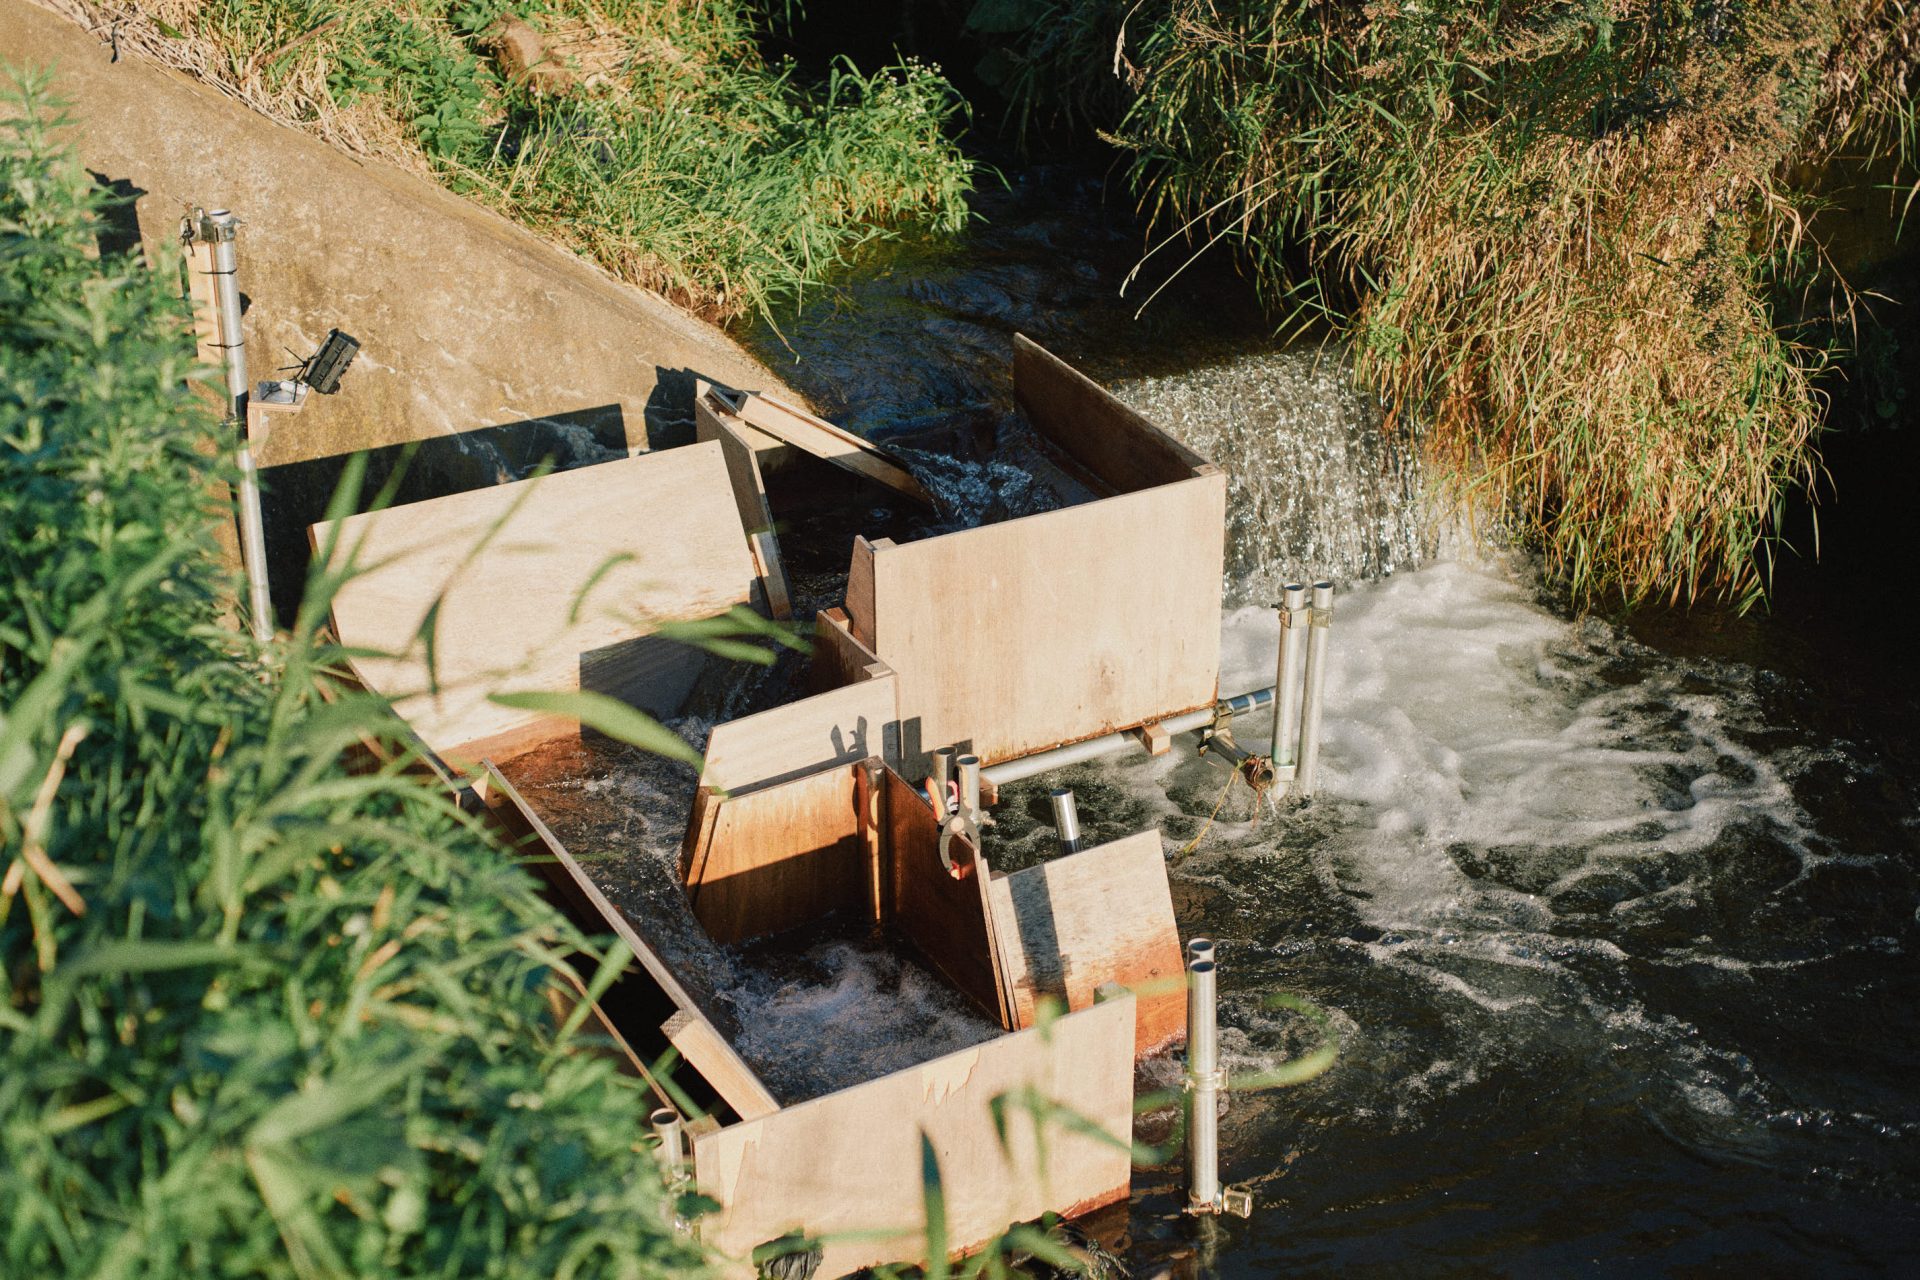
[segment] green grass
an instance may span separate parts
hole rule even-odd
[[[936,69],[909,59],[865,74],[843,61],[818,85],[761,56],[756,43],[765,21],[749,0],[395,0],[167,0],[128,12],[106,0],[73,0],[102,24],[113,22],[122,47],[188,70],[267,112],[355,152],[376,155],[424,173],[603,265],[615,274],[720,320],[791,301],[861,243],[908,225],[953,229],[962,223],[973,169],[952,140],[966,109]],[[536,28],[553,83],[543,86],[511,73],[490,33],[505,18]]]
[[[55,145],[44,81],[28,81],[0,132],[0,934],[0,1274],[11,1276],[412,1276],[671,1277],[697,1273],[701,1259],[664,1226],[661,1183],[643,1143],[648,1097],[551,1019],[544,993],[553,974],[593,951],[539,896],[531,876],[439,791],[406,772],[390,711],[332,680],[335,655],[312,635],[333,582],[316,581],[296,632],[258,654],[231,624],[235,585],[215,546],[218,482],[230,479],[178,304],[138,263],[95,254],[98,204],[81,168]],[[395,764],[353,773],[342,755],[365,738],[394,747]]]
[[[1784,176],[1847,145],[1911,154],[1920,8],[1840,0],[1484,4],[1466,0],[1365,6],[1326,0],[1154,0],[1123,7],[1092,0],[980,0],[974,23],[997,47],[997,76],[1023,118],[1070,109],[1099,121],[1132,157],[1132,178],[1173,259],[1221,243],[1238,252],[1267,299],[1294,318],[1326,315],[1349,337],[1359,375],[1398,419],[1418,421],[1459,498],[1504,521],[1543,552],[1548,567],[1581,603],[1724,594],[1749,604],[1763,597],[1779,512],[1789,491],[1813,484],[1830,339],[1789,325],[1773,301],[1826,269],[1804,231],[1814,203]]]

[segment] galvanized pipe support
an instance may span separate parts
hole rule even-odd
[[[1187,1066],[1184,1084],[1188,1105],[1189,1196],[1186,1212],[1195,1216],[1228,1213],[1244,1218],[1251,1214],[1251,1190],[1243,1186],[1223,1187],[1219,1180],[1218,1120],[1221,1102],[1229,1083],[1218,1061],[1217,1003],[1215,945],[1211,939],[1197,936],[1188,942]]]
[[[237,460],[239,475],[238,512],[241,557],[248,585],[249,624],[254,639],[263,645],[271,640],[274,630],[258,472],[246,426],[249,385],[240,293],[237,284],[237,232],[240,222],[228,209],[203,213],[191,222],[196,235],[210,246],[215,319],[227,375],[229,411],[238,435]]]

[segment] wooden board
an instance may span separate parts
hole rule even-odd
[[[810,674],[814,689],[820,692],[892,674],[892,670],[854,635],[846,611],[829,607],[816,614],[815,645]]]
[[[1074,1011],[1092,1006],[1098,987],[1113,981],[1134,990],[1137,1001],[1135,1053],[1150,1053],[1181,1037],[1185,1028],[1184,966],[1159,833],[1150,830],[992,880],[990,890],[1000,950],[1012,981],[1015,1026],[1032,1026],[1037,999],[1051,995]]]
[[[847,608],[856,635],[898,673],[903,769],[913,779],[924,775],[926,750],[967,741],[986,764],[1211,705],[1217,694],[1226,478],[1217,472],[1099,501],[896,546],[856,544]],[[871,583],[871,603],[862,603],[863,577]]]
[[[929,508],[934,501],[922,484],[905,469],[889,451],[801,409],[770,396],[746,393],[738,404],[737,413],[747,424],[862,478],[873,481]]]
[[[885,806],[888,825],[886,881],[887,919],[894,935],[990,1017],[1009,1027],[1011,1014],[988,897],[989,864],[968,843],[957,837],[950,846],[949,857],[968,870],[964,878],[955,880],[939,859],[939,820],[922,792],[895,772],[887,770]]]
[[[603,894],[499,769],[490,761],[484,764],[488,806],[510,831],[526,833],[536,839],[552,861],[539,866],[577,919],[584,916],[589,931],[594,923],[618,936],[628,947],[643,971],[671,1001],[676,1011],[662,1029],[687,1062],[742,1119],[768,1115],[778,1110],[778,1103],[746,1063],[712,1025],[695,1001],[625,916]]]
[[[825,1238],[821,1280],[891,1261],[924,1263],[921,1135],[924,1131],[939,1164],[951,1252],[973,1249],[1011,1225],[1052,1210],[1075,1215],[1123,1199],[1130,1190],[1134,1000],[1123,996],[1055,1021],[1047,1031],[1023,1031],[694,1139],[696,1187],[722,1206],[700,1224],[703,1243],[735,1261],[725,1268],[728,1275],[752,1276],[752,1267],[741,1262],[756,1246],[794,1231]],[[1105,1142],[1055,1122],[1046,1127],[1044,1172],[1028,1112],[1010,1107],[1005,1150],[996,1136],[991,1099],[1028,1088],[1084,1117],[1115,1141]]]
[[[897,677],[890,672],[713,727],[707,742],[701,786],[734,793],[785,781],[833,766],[890,754],[884,747],[899,736],[895,709]]]
[[[718,442],[722,449],[740,521],[747,534],[771,617],[783,619],[791,616],[788,588],[778,540],[756,449],[746,435],[747,428],[709,383],[696,382],[696,428],[698,440]]]
[[[1016,401],[1034,428],[1117,493],[1126,494],[1218,471],[1217,467],[1117,399],[1112,394],[1023,335],[1014,336],[1014,380]]]
[[[685,695],[703,659],[697,650],[650,635],[660,621],[706,618],[751,601],[756,573],[734,506],[721,446],[708,442],[346,518],[331,564],[341,568],[357,546],[362,573],[340,590],[333,603],[333,625],[344,645],[399,656],[354,658],[354,669],[365,684],[387,695],[432,749],[462,764],[567,726],[487,701],[493,691],[594,689],[658,713],[670,712]],[[436,692],[416,633],[435,606]],[[312,529],[316,547],[324,547],[335,526],[322,524]]]
[[[701,843],[692,849],[685,883],[694,914],[715,941],[730,944],[811,924],[838,910],[867,914],[867,855],[856,792],[855,765],[848,765],[725,798],[707,792],[696,812],[696,827],[704,829]]]

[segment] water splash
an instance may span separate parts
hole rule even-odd
[[[1113,388],[1117,396],[1228,472],[1227,592],[1229,603],[1270,603],[1288,581],[1371,580],[1417,566],[1434,555],[1438,535],[1422,501],[1423,483],[1416,442],[1406,433],[1386,430],[1377,403],[1353,389],[1349,362],[1337,347],[1308,347],[1242,357],[1187,373],[1123,381]]]

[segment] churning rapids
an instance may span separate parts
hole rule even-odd
[[[1162,826],[1183,930],[1220,939],[1225,1047],[1239,1073],[1272,1066],[1316,1042],[1311,1022],[1271,997],[1294,992],[1324,1009],[1343,1040],[1338,1064],[1306,1085],[1236,1097],[1222,1129],[1226,1178],[1254,1184],[1255,1217],[1226,1223],[1199,1262],[1222,1276],[1260,1276],[1377,1266],[1412,1274],[1886,1272],[1920,1264],[1920,963],[1920,801],[1910,727],[1881,735],[1831,732],[1805,673],[1663,652],[1602,621],[1571,619],[1545,601],[1526,561],[1437,550],[1419,521],[1419,475],[1324,352],[1261,353],[1265,336],[1220,303],[1232,284],[1203,278],[1137,323],[1115,294],[1139,241],[1074,174],[1032,173],[982,203],[987,219],[962,242],[879,250],[831,304],[758,339],[762,354],[848,424],[882,438],[948,425],[977,437],[1005,429],[1005,335],[1021,328],[1088,369],[1234,473],[1222,691],[1269,684],[1278,625],[1264,604],[1281,578],[1329,572],[1342,580],[1332,640],[1322,795],[1306,808],[1255,813],[1239,784],[1209,826],[1226,774],[1190,751],[1079,767],[1008,789],[991,839],[1001,868],[1044,856],[1046,785],[1073,786],[1091,839]],[[1135,1269],[1194,1267],[1196,1246],[1179,1217],[1179,1168],[1141,1171],[1126,1228]]]

